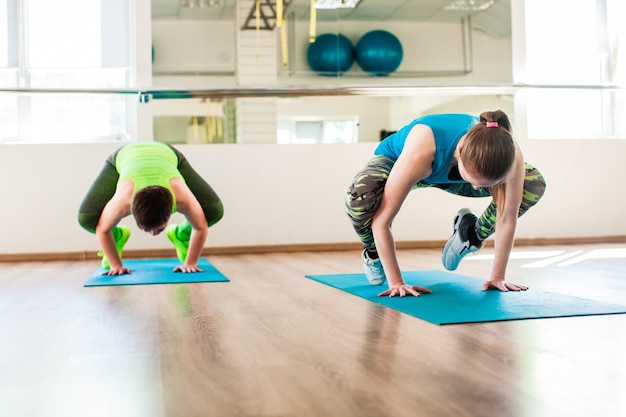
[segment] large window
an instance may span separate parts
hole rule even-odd
[[[130,55],[128,2],[124,0],[0,0],[0,87],[7,89],[66,90],[84,90],[85,94],[0,94],[0,142],[67,142],[97,140],[116,140],[127,137],[127,121],[126,98],[118,94],[87,93],[104,89],[118,89],[128,87]]]
[[[277,144],[338,144],[355,143],[357,138],[358,117],[330,117],[326,118],[312,117],[279,118],[278,123]]]
[[[524,51],[521,62],[516,63],[514,79],[518,83],[539,87],[526,89],[518,97],[524,104],[527,120],[528,137],[533,138],[626,138],[626,106],[626,3],[622,0],[525,0],[523,41],[513,46]]]

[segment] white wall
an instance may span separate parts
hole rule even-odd
[[[343,211],[344,193],[353,176],[369,158],[376,143],[361,143],[354,145],[183,145],[179,147],[198,171],[209,181],[222,198],[225,205],[225,218],[210,230],[207,246],[216,247],[260,245],[358,242]],[[0,148],[1,188],[4,196],[0,221],[0,254],[90,251],[99,249],[95,237],[80,228],[77,222],[77,211],[83,196],[109,154],[121,144],[89,144],[57,145],[4,145]],[[626,236],[626,224],[622,221],[626,206],[626,198],[621,191],[620,172],[626,152],[626,141],[608,140],[546,141],[530,141],[518,137],[527,160],[540,168],[547,178],[548,190],[544,200],[520,221],[518,238],[549,238]],[[452,217],[460,207],[467,206],[477,211],[482,209],[489,201],[458,198],[437,190],[417,190],[410,195],[394,226],[397,241],[444,240],[450,234]],[[509,84],[511,80],[511,41],[495,40],[475,33],[474,56],[474,72],[464,77],[387,80],[411,85],[486,84]],[[350,109],[362,115],[361,132],[397,128],[425,106],[419,100],[398,100],[385,107],[385,99],[361,100]],[[196,57],[199,62],[186,62],[183,69],[205,71],[220,67],[220,53],[199,52],[192,40],[197,38],[187,35],[188,43],[179,43],[175,38],[189,22],[173,22],[166,24],[154,23],[153,31],[156,38],[167,28],[169,48],[188,48],[186,57]],[[153,86],[186,87],[228,87],[229,77],[155,77]],[[130,217],[123,222],[133,228],[133,236],[127,245],[129,249],[170,248],[166,236],[152,237],[138,230]],[[336,98],[325,98],[301,104],[306,111],[311,111],[312,102],[319,112],[340,111]],[[446,36],[445,31],[430,34],[431,43],[441,49]],[[278,105],[295,113],[298,104],[293,101]],[[157,61],[167,55],[157,48]],[[160,62],[162,70],[174,68]],[[438,100],[436,106],[443,106],[447,100]],[[192,30],[205,31],[193,25]]]
[[[192,164],[216,189],[225,203],[225,218],[210,230],[207,247],[284,244],[357,242],[356,238],[343,212],[344,193],[353,176],[369,158],[375,144],[350,145],[180,145]],[[0,253],[70,252],[97,249],[96,238],[80,228],[76,219],[77,210],[85,192],[100,169],[106,156],[118,146],[110,144],[75,144],[71,145],[37,145],[5,146],[0,154],[0,165],[3,169],[1,188],[5,197],[1,217]],[[540,167],[548,181],[548,191],[543,201],[520,220],[517,237],[536,238],[626,236],[626,223],[622,221],[626,206],[626,199],[620,188],[620,170],[626,150],[626,141],[522,141],[527,160]],[[398,241],[443,240],[450,234],[452,217],[460,207],[466,206],[480,211],[489,200],[460,198],[437,190],[417,190],[410,195],[394,226]],[[131,226],[133,233],[128,249],[170,248],[166,236],[152,237],[137,230],[131,217],[123,222]]]
[[[152,25],[152,44],[155,50],[153,65],[154,72],[199,72],[234,73],[236,69],[236,58],[234,22],[201,20],[153,20]]]

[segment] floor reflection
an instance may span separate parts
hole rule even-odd
[[[540,268],[550,266],[565,267],[591,260],[626,259],[626,248],[622,247],[606,248],[586,250],[554,250],[512,251],[509,259],[514,260],[541,259],[541,260],[521,265],[522,268]],[[469,256],[464,260],[469,261],[491,261],[495,258],[493,253],[487,253],[485,254],[477,254],[473,256]]]
[[[403,315],[399,312],[376,303],[369,303],[368,310],[367,326],[365,334],[366,337],[362,344],[362,348],[358,357],[361,364],[369,370],[375,372],[379,375],[388,378],[394,365],[395,357],[395,348],[398,337],[398,328]]]

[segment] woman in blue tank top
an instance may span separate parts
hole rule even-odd
[[[426,288],[408,285],[404,282],[397,259],[391,225],[410,191],[417,188],[435,187],[457,195],[471,197],[491,197],[492,201],[479,218],[466,208],[459,210],[455,216],[453,233],[444,246],[442,258],[445,269],[455,270],[464,256],[481,249],[486,239],[498,229],[495,257],[490,278],[484,285],[484,289],[497,289],[503,291],[527,290],[526,286],[505,282],[506,267],[513,244],[517,218],[538,202],[545,190],[545,180],[538,170],[525,162],[521,150],[513,138],[509,119],[503,111],[483,112],[479,117],[463,114],[437,114],[425,116],[417,119],[382,141],[367,164],[355,177],[348,190],[345,202],[346,212],[364,246],[362,257],[365,273],[371,285],[380,285],[387,281],[389,288],[378,295],[385,296],[418,295],[431,292]]]

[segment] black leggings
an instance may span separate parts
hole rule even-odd
[[[119,177],[115,163],[120,148],[111,154],[107,159],[101,171],[89,189],[80,206],[78,216],[78,223],[87,231],[94,233],[104,207],[113,196],[116,190]],[[210,186],[191,166],[183,154],[172,146],[168,145],[176,154],[178,161],[177,168],[193,194],[199,202],[202,208],[209,227],[218,222],[223,216],[223,204],[215,192]]]

